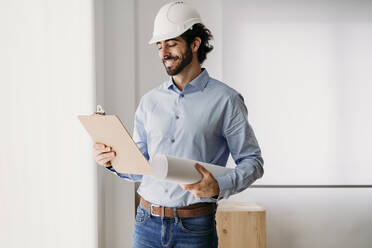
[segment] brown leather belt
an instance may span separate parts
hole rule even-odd
[[[195,204],[183,207],[178,207],[176,211],[177,211],[177,216],[180,218],[184,218],[201,216],[206,215],[216,210],[217,206],[216,203],[199,203]],[[150,211],[152,216],[167,217],[174,218],[174,208],[161,206],[153,204],[152,204],[141,197],[140,202],[141,205],[146,209]]]

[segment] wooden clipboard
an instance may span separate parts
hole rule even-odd
[[[111,146],[116,153],[116,157],[110,162],[115,170],[120,173],[151,175],[151,166],[131,137],[124,125],[116,115],[106,115],[101,106],[98,104],[96,113],[92,115],[79,115],[78,118],[95,143],[102,143],[108,146]]]

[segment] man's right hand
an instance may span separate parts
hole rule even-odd
[[[112,147],[107,146],[104,144],[100,143],[96,143],[93,145],[95,157],[95,161],[99,164],[103,166],[107,167],[111,166],[111,161],[116,155],[115,151],[112,150]]]

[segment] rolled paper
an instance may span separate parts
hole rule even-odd
[[[152,170],[152,176],[157,179],[165,181],[169,181],[181,184],[190,184],[195,183],[201,180],[202,176],[194,167],[195,163],[199,163],[201,165],[206,169],[215,177],[222,176],[228,173],[232,169],[221,166],[188,159],[176,157],[168,155],[160,154],[156,154],[151,158],[150,163]]]

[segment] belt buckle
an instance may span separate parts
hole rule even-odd
[[[160,207],[160,205],[152,204],[151,203],[150,210],[151,215],[158,217],[160,217],[162,216],[154,213],[153,212],[153,207]]]

